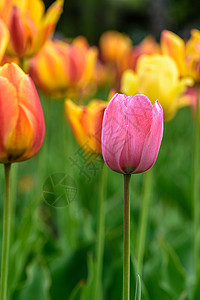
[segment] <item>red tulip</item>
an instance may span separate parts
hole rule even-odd
[[[144,95],[140,94],[128,97],[122,94],[115,94],[109,103],[105,111],[103,120],[102,131],[102,153],[105,162],[109,168],[117,172],[125,174],[129,174],[145,172],[153,166],[156,160],[159,150],[163,133],[163,110],[157,100],[153,106],[149,99]]]
[[[24,73],[16,64],[12,63],[13,64],[7,64],[0,68],[0,163],[9,163],[23,161],[31,158],[40,150],[44,137],[45,127],[43,113],[37,92],[33,83],[29,76]]]

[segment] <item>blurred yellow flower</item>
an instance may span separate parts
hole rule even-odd
[[[68,98],[65,102],[65,113],[69,121],[71,128],[76,139],[78,143],[83,150],[88,153],[97,154],[101,154],[101,140],[102,122],[105,109],[108,103],[103,101],[97,100],[93,100],[86,106],[81,106],[77,105]]]
[[[173,58],[178,66],[179,70],[181,76],[188,76],[192,77],[195,81],[200,82],[200,31],[195,29],[191,30],[191,35],[190,39],[185,43],[179,36],[172,32],[164,30],[161,35],[161,45],[162,53],[167,55]]]
[[[45,92],[54,96],[63,96],[73,97],[76,95],[88,94],[93,86],[95,67],[97,56],[97,49],[94,47],[89,47],[87,40],[83,37],[77,37],[71,44],[60,40],[48,41],[40,52],[27,63],[27,71],[30,75],[38,88]]]
[[[122,77],[121,88],[122,93],[124,93],[129,96],[139,93],[145,94],[151,101],[153,104],[157,99],[163,108],[165,120],[166,121],[170,120],[175,114],[179,107],[183,106],[188,105],[188,102],[182,101],[178,99],[180,95],[185,92],[187,86],[193,84],[193,80],[189,78],[179,79],[179,72],[176,64],[173,59],[169,57],[164,55],[155,54],[153,55],[145,55],[141,56],[139,60],[136,68],[136,72],[129,70],[125,71]]]
[[[9,1],[2,0],[0,6],[0,17],[5,23],[9,31],[10,37],[10,41],[7,49],[7,53],[12,56],[16,56],[22,58],[31,56],[38,52],[53,32],[55,28],[57,22],[61,14],[64,0],[56,0],[49,8],[45,14],[45,6],[42,0],[7,0]]]

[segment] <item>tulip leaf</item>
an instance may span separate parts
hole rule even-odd
[[[91,255],[89,255],[88,258],[88,276],[87,281],[84,287],[83,287],[81,295],[80,300],[94,299],[98,300],[95,296],[94,298],[96,291],[95,291],[96,273],[96,264]],[[99,294],[99,299],[101,299],[100,295],[101,291],[100,286],[97,293],[98,296]]]
[[[193,294],[191,299],[194,300],[199,300],[200,290],[200,270],[199,270],[195,285],[194,286]]]
[[[137,274],[136,289],[135,293],[135,297],[134,300],[141,300],[141,281],[140,276],[141,275]]]
[[[177,298],[186,293],[186,276],[185,271],[175,251],[164,239],[160,238],[159,240],[163,251],[164,257],[164,265],[162,271],[162,278],[161,285],[164,290],[169,294],[171,298]]]
[[[51,283],[51,282],[48,269],[38,260],[34,260],[27,268],[27,277],[25,281],[18,290],[16,290],[12,298],[14,300],[36,300],[34,299],[41,300],[50,300],[49,291]]]

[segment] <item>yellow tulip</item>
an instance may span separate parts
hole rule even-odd
[[[196,82],[200,82],[200,31],[195,29],[191,30],[191,35],[190,39],[185,43],[179,36],[172,32],[166,30],[162,32],[161,37],[161,45],[162,53],[172,57],[175,61],[178,67],[180,72],[180,76],[189,76],[193,78]]]
[[[173,59],[168,56],[156,54],[152,55],[143,55],[139,60],[136,68],[136,72],[129,70],[125,71],[122,77],[121,88],[122,93],[124,93],[129,96],[139,93],[144,94],[150,99],[153,104],[157,99],[163,108],[165,120],[166,121],[170,120],[175,114],[179,107],[187,104],[179,101],[179,97],[186,89],[187,85],[192,85],[193,81],[189,78],[179,79],[179,72],[176,64]]]
[[[107,103],[99,100],[94,100],[90,102],[87,106],[81,106],[77,105],[68,98],[65,102],[65,113],[69,121],[71,128],[76,139],[78,143],[83,150],[88,153],[97,154],[101,154],[101,139],[102,123],[105,107],[106,109]]]

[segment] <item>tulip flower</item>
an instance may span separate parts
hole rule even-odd
[[[122,72],[126,69],[127,69],[127,61],[132,48],[132,42],[130,38],[125,34],[115,31],[108,31],[102,34],[99,42],[100,52],[100,57],[105,65],[105,68],[107,68],[111,70],[109,72],[113,75],[112,73],[114,72],[116,79],[115,78],[116,83],[114,84],[118,85],[118,80],[121,76]]]
[[[82,149],[88,153],[98,154],[97,155],[101,154],[101,135],[102,123],[104,111],[107,105],[107,103],[103,101],[98,100],[94,100],[89,103],[88,106],[78,106],[70,100],[68,98],[65,102],[65,113],[69,120],[69,122],[75,137],[78,143]]]
[[[181,76],[191,76],[196,82],[200,82],[200,31],[193,29],[191,32],[191,36],[189,40],[185,42],[179,36],[172,32],[164,30],[161,35],[161,48],[163,53],[173,58],[177,65]]]
[[[149,100],[145,95],[126,96],[122,94],[115,94],[109,103],[105,111],[102,128],[102,153],[104,160],[108,167],[117,172],[125,174],[129,174],[145,172],[153,166],[157,157],[163,133],[163,113],[162,108],[158,102],[155,102],[153,106]]]
[[[63,0],[58,0],[52,4],[45,14],[45,4],[40,0],[30,0],[20,1],[11,0],[9,1],[3,1],[0,6],[0,18],[4,21],[8,28],[10,36],[10,41],[7,49],[7,53],[12,56],[16,56],[21,58],[25,57],[29,57],[33,55],[39,51],[46,41],[53,33],[57,22],[62,12]]]
[[[99,44],[100,44],[100,50],[103,61],[107,62],[120,63],[121,59],[128,54],[131,49],[132,45],[131,39],[125,34],[115,31],[107,31],[101,36]]]
[[[97,55],[97,49],[89,46],[85,38],[81,37],[77,37],[71,44],[60,40],[48,41],[40,52],[28,62],[27,70],[38,88],[48,94],[55,96],[67,96],[71,97],[75,96],[83,96],[91,92],[94,85],[93,80]]]
[[[1,109],[0,114],[0,129],[1,127],[0,136],[0,162],[5,164],[27,160],[35,155],[39,150],[43,142],[45,129],[43,113],[37,93],[33,83],[29,76],[24,73],[16,64],[7,64],[0,68],[0,85],[1,89],[0,100],[0,105]]]
[[[107,166],[114,171],[124,174],[124,250],[123,273],[123,300],[130,300],[130,184],[131,174],[134,174],[144,172],[150,169],[155,163],[159,150],[163,133],[163,109],[157,101],[152,105],[149,99],[144,95],[140,94],[133,96],[126,96],[122,94],[115,94],[109,103],[104,113],[102,129],[102,152],[103,158]]]
[[[133,95],[137,93],[143,93],[148,96],[152,103],[157,99],[158,99],[163,108],[164,113],[165,121],[167,121],[173,118],[179,107],[183,106],[183,103],[179,101],[179,97],[184,93],[187,87],[193,84],[193,80],[191,78],[187,78],[179,79],[179,74],[177,66],[173,59],[168,56],[156,54],[152,55],[143,55],[139,60],[136,68],[136,72],[129,70],[125,71],[122,77],[121,91],[127,95]]]
[[[2,67],[0,67],[0,118],[0,163],[4,163],[5,177],[4,210],[3,219],[3,230],[2,247],[1,270],[0,299],[7,300],[8,269],[9,263],[10,226],[12,207],[12,201],[10,201],[10,177],[11,163],[23,161],[27,160],[34,156],[40,149],[43,142],[45,129],[43,113],[37,92],[32,81],[16,64],[12,63],[13,64],[6,64]]]

